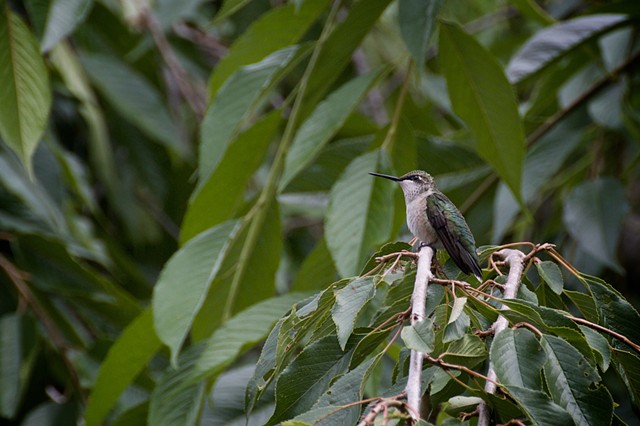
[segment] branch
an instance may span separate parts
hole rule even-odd
[[[595,323],[589,321],[585,319],[572,316],[567,317],[577,323],[582,324],[593,329],[609,335],[623,342],[640,354],[640,345],[635,343],[625,336],[612,330]]]
[[[421,246],[418,252],[417,270],[412,297],[412,306],[411,323],[412,325],[419,321],[424,319],[426,310],[426,302],[428,282],[431,277],[431,265],[434,254],[434,250],[428,246]],[[420,416],[420,402],[422,394],[421,390],[422,374],[422,366],[424,354],[411,350],[408,378],[406,389],[407,395],[407,404],[410,408],[412,416],[417,415],[414,420],[419,420]]]
[[[508,249],[503,249],[496,253],[503,258],[505,263],[509,265],[509,271],[503,294],[503,298],[508,299],[512,299],[516,297],[520,283],[521,277],[524,270],[524,263],[525,257],[524,253],[518,250]],[[492,363],[490,362],[487,374],[488,379],[485,385],[485,391],[491,394],[495,393],[497,376]],[[479,415],[478,426],[488,426],[490,423],[489,409],[483,401],[478,407]],[[509,321],[501,314],[491,327],[496,335],[507,327]],[[508,309],[505,305],[503,309]]]

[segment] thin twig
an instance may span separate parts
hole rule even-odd
[[[633,348],[636,352],[640,353],[640,345],[633,342],[625,336],[612,330],[595,323],[589,321],[585,319],[572,316],[568,316],[569,319],[573,320],[573,321],[609,335],[623,342]]]
[[[72,384],[83,402],[86,402],[86,398],[83,392],[79,377],[74,365],[67,356],[68,346],[63,335],[49,316],[46,310],[40,303],[34,295],[26,282],[26,274],[18,269],[15,265],[0,253],[0,266],[16,289],[20,297],[19,299],[29,306],[45,328],[54,346],[58,351],[67,370]]]

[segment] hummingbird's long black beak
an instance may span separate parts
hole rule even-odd
[[[395,181],[400,181],[400,179],[394,176],[383,174],[371,172],[368,174],[375,176],[384,178]]]

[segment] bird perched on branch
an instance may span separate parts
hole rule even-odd
[[[457,266],[466,274],[473,274],[481,281],[481,270],[476,250],[474,238],[463,216],[451,200],[436,188],[432,176],[423,171],[416,170],[399,177],[376,173],[369,173],[372,175],[392,180],[398,182],[403,190],[406,206],[407,225],[412,234],[419,239],[422,244],[431,247],[435,250],[444,248]]]

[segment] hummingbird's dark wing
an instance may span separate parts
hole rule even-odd
[[[476,275],[479,279],[482,275],[478,257],[476,251],[474,238],[463,216],[452,202],[443,194],[439,192],[434,192],[426,198],[426,211],[429,222],[437,233],[439,239],[456,265],[465,273]]]

